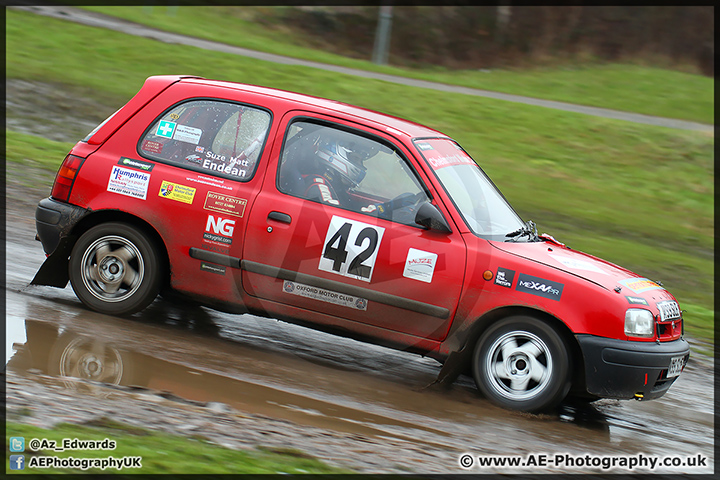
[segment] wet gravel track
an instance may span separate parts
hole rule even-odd
[[[10,183],[8,187],[7,236],[7,336],[9,361],[7,369],[9,419],[44,424],[63,421],[86,422],[103,415],[130,423],[183,434],[201,434],[221,444],[236,447],[271,445],[298,448],[329,462],[367,472],[466,473],[457,463],[461,454],[496,455],[559,454],[693,456],[699,453],[707,458],[707,468],[656,470],[662,472],[711,473],[713,468],[713,380],[711,360],[695,353],[682,376],[662,399],[648,402],[602,400],[588,405],[563,405],[555,414],[533,415],[501,410],[479,396],[470,377],[462,377],[448,390],[428,389],[441,367],[435,360],[317,332],[302,327],[248,315],[231,315],[160,299],[132,318],[118,318],[87,311],[68,288],[27,286],[44,259],[40,243],[34,240],[34,206],[47,192]],[[545,467],[542,472],[599,472],[589,468]],[[537,469],[475,469],[469,471],[518,473]],[[28,417],[14,415],[23,406],[34,412]],[[75,375],[92,381],[71,381]]]

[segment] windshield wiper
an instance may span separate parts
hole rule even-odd
[[[523,227],[513,232],[509,233],[504,236],[511,238],[505,241],[517,242],[521,238],[528,237],[530,242],[540,241],[539,239],[536,226],[534,222],[529,219],[523,226]]]

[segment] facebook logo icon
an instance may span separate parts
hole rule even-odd
[[[24,470],[25,464],[24,459],[24,455],[10,455],[10,469],[13,470]]]

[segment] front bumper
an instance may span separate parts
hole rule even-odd
[[[591,394],[603,398],[629,399],[634,398],[645,400],[661,398],[679,376],[667,378],[668,369],[673,358],[682,357],[683,369],[689,357],[689,345],[683,338],[664,343],[627,341],[587,335],[576,335],[585,361],[586,390]]]

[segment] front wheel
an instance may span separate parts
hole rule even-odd
[[[481,337],[476,346],[473,358],[472,370],[478,388],[490,401],[504,408],[532,412],[546,410],[555,406],[564,398],[570,387],[569,361],[568,348],[556,330],[546,323],[535,318],[524,316],[515,316],[503,320],[491,326]]]
[[[102,313],[114,315],[122,315],[134,313],[143,309],[153,301],[158,293],[161,280],[161,259],[154,244],[145,233],[135,227],[125,223],[111,222],[95,226],[83,234],[73,248],[69,264],[69,275],[72,287],[79,299],[88,307]]]

